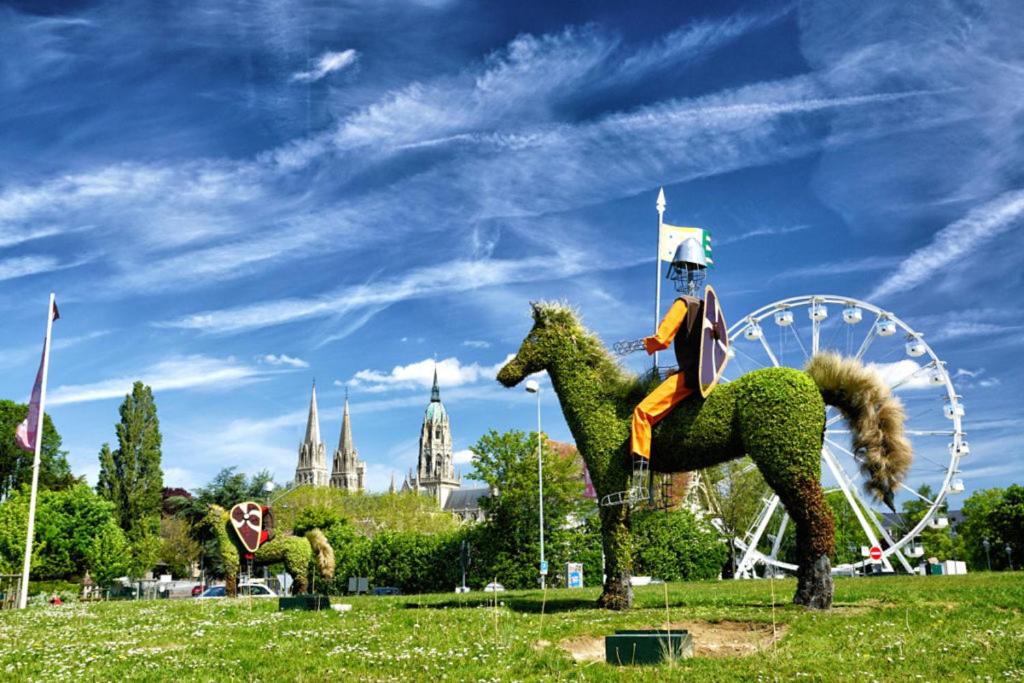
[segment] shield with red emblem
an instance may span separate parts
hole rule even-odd
[[[259,546],[262,527],[262,509],[260,505],[254,502],[249,501],[236,504],[231,510],[230,517],[233,526],[244,547],[250,552],[255,552]]]
[[[702,396],[707,397],[718,382],[728,361],[728,335],[725,321],[717,295],[711,286],[707,285],[705,289],[704,310],[700,347],[699,370],[699,384]]]

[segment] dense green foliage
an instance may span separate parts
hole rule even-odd
[[[111,519],[98,528],[87,549],[86,557],[91,577],[98,587],[105,587],[114,579],[128,574],[132,567],[131,550],[121,528]]]
[[[482,593],[343,598],[353,606],[350,612],[277,612],[276,600],[195,600],[77,604],[0,613],[0,671],[8,681],[102,680],[161,681],[566,681],[613,682],[804,680],[899,681],[1021,680],[1024,671],[1024,573],[836,580],[836,610],[812,613],[783,603],[781,596],[793,590],[794,580],[675,584],[637,588],[635,610],[615,614],[591,608],[599,589],[510,592],[494,596]],[[662,628],[666,621],[709,632],[721,626],[720,639],[758,629],[770,637],[774,624],[782,639],[744,656],[723,646],[715,657],[706,655],[711,638],[696,637],[698,657],[654,667],[621,667],[573,660],[565,648],[592,638],[600,648],[600,638],[620,628]]]
[[[228,510],[236,504],[247,501],[264,502],[268,495],[264,488],[265,484],[274,480],[268,470],[263,470],[251,476],[236,471],[236,467],[222,468],[209,484],[196,490],[193,496],[175,496],[168,499],[168,506],[187,517],[193,515],[201,517],[209,505],[217,505]]]
[[[191,535],[188,523],[184,519],[173,517],[163,517],[160,522],[160,534],[161,544],[159,560],[166,566],[169,573],[176,577],[186,577],[191,575],[191,564],[198,560],[201,548],[199,542]]]
[[[635,565],[635,572],[640,575],[649,575],[668,581],[712,579],[718,577],[727,555],[726,544],[710,526],[686,510],[668,511],[647,510],[634,514],[632,521]]]
[[[113,505],[99,497],[86,485],[81,483],[68,489],[40,491],[37,503],[33,549],[32,579],[49,579],[83,575],[87,567],[87,553],[97,532],[113,519]],[[20,573],[24,554],[27,525],[29,495],[27,491],[20,491],[0,505],[0,573]]]
[[[349,493],[339,489],[320,487],[301,486],[280,495],[273,507],[276,524],[283,529],[294,528],[297,513],[312,506],[323,506],[332,510],[341,518],[348,520],[359,533],[366,536],[372,536],[383,531],[415,531],[425,533],[438,533],[455,530],[459,522],[450,514],[439,509],[437,504],[432,498],[410,492],[393,494]]]
[[[106,443],[100,450],[100,467],[97,489],[101,496],[113,502],[117,521],[132,542],[142,546],[150,544],[144,537],[157,535],[162,503],[161,437],[152,390],[138,380],[119,408],[120,420],[116,426],[118,446],[113,452]]]
[[[992,570],[1009,568],[1011,558],[1016,569],[1024,565],[1024,486],[1014,484],[1005,489],[998,488],[976,491],[963,502],[964,521],[957,529],[963,544],[963,550],[972,569],[981,570],[991,565]],[[983,545],[987,539],[990,548],[987,554]],[[1006,546],[1010,546],[1010,556],[1006,552]]]
[[[14,438],[16,427],[27,417],[28,405],[0,399],[0,501],[4,500],[21,487],[31,483],[31,470],[34,454],[25,452],[18,447]],[[68,488],[76,483],[66,459],[66,453],[61,449],[62,441],[49,415],[45,413],[43,424],[43,434],[40,458],[39,489],[55,489]]]
[[[475,471],[473,477],[485,482],[496,495],[482,499],[481,504],[488,516],[479,534],[486,541],[480,545],[477,555],[478,569],[492,576],[499,576],[506,587],[524,588],[537,586],[539,579],[540,540],[538,482],[537,435],[513,430],[500,434],[493,430],[480,438],[471,448],[474,454]],[[544,521],[545,557],[555,574],[567,561],[574,560],[569,554],[570,528],[577,521],[596,512],[593,503],[583,498],[583,477],[575,458],[563,456],[542,443],[544,486]]]

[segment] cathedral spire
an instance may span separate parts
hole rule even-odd
[[[295,482],[300,485],[325,486],[328,482],[328,477],[325,447],[321,440],[317,401],[314,381],[312,389],[306,430],[304,440],[299,448],[298,464],[296,469]]]
[[[305,435],[305,442],[314,444],[315,445],[320,443],[320,432],[315,384],[315,379],[313,383],[311,399]]]
[[[437,367],[435,360],[434,371],[433,384],[431,394],[431,402],[437,403],[441,402],[438,382]]]
[[[351,429],[349,409],[348,392],[346,388],[346,393],[343,412],[342,424],[338,448],[342,453],[347,455],[354,452],[354,447]]]

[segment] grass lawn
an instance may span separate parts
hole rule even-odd
[[[870,681],[1024,680],[1024,572],[946,577],[909,577],[836,579],[836,607],[828,613],[812,613],[787,604],[794,590],[793,580],[675,584],[637,589],[637,608],[622,614],[593,609],[597,589],[548,591],[545,604],[539,591],[499,593],[497,609],[482,593],[338,599],[353,604],[349,613],[277,612],[276,600],[153,601],[35,607],[22,612],[0,612],[0,679],[5,680],[361,681],[690,680],[791,680],[797,678]],[[698,657],[656,667],[614,667],[601,662],[575,661],[569,650],[593,649],[603,635],[624,627],[659,628],[669,623],[690,625],[697,636]]]

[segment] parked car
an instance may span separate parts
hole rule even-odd
[[[203,593],[207,589],[207,585],[197,584],[191,589],[191,593],[192,597],[197,597]]]
[[[276,593],[265,585],[254,583],[243,583],[239,584],[237,592],[239,596],[257,597],[264,598],[279,597]],[[218,598],[227,597],[226,586],[213,586],[208,588],[199,595],[197,599]]]
[[[401,591],[398,587],[384,586],[378,586],[373,589],[372,594],[376,596],[392,596],[401,595]]]
[[[486,585],[482,590],[485,592],[503,592],[506,590],[502,584],[495,582],[491,582]]]

